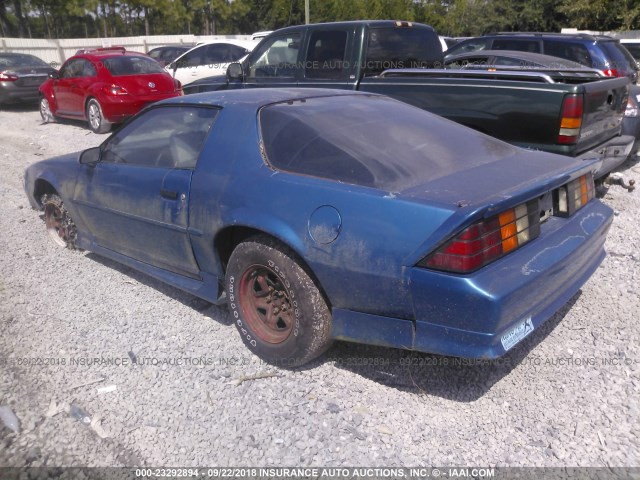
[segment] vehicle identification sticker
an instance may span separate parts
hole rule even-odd
[[[534,330],[531,317],[529,317],[521,323],[517,325],[512,329],[506,333],[501,337],[501,341],[503,348],[507,351],[509,350],[527,336]]]

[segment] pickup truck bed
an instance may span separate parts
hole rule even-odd
[[[379,21],[356,21],[288,27],[274,32],[265,38],[242,63],[231,64],[225,77],[212,77],[184,86],[185,93],[227,89],[266,87],[303,87],[347,89],[383,94],[419,107],[518,146],[586,159],[597,158],[603,160],[603,166],[595,175],[601,178],[625,160],[633,144],[633,136],[620,136],[622,120],[627,102],[629,80],[625,78],[603,79],[589,70],[585,72],[536,72],[520,71],[502,72],[437,70],[442,60],[441,48],[436,32],[429,26],[407,22]]]
[[[567,82],[567,76],[560,76],[560,81],[555,81],[554,74],[533,72],[511,73],[474,71],[424,70],[389,70],[378,76],[362,78],[358,90],[388,95],[518,146],[576,157],[592,158],[599,157],[605,161],[597,176],[603,176],[625,160],[633,143],[633,137],[619,136],[628,90],[628,80],[624,78],[603,79],[599,77],[580,78],[581,83]],[[559,143],[559,137],[565,103],[572,98],[581,99],[579,134],[573,143]]]

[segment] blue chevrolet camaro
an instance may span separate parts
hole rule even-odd
[[[562,156],[520,149],[398,101],[377,95],[314,89],[256,89],[179,97],[152,105],[112,135],[99,147],[37,163],[26,169],[25,186],[32,207],[43,210],[47,228],[58,245],[86,249],[125,264],[216,304],[226,302],[246,347],[266,361],[298,366],[321,354],[336,339],[472,358],[495,358],[510,350],[571,298],[603,260],[605,238],[613,212],[594,197],[592,171],[599,165]]]

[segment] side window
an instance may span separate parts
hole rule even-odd
[[[203,64],[203,56],[204,50],[207,46],[200,46],[189,52],[184,55],[177,63],[177,68],[184,68],[195,67]]]
[[[229,49],[229,60],[227,61],[231,61],[231,62],[240,60],[243,57],[249,52],[248,50],[242,47],[235,45],[230,44],[228,45]]]
[[[66,64],[61,68],[60,74],[60,78],[72,78],[79,77],[83,76],[84,66],[85,60],[81,59],[72,59]]]
[[[82,75],[80,76],[87,77],[93,77],[97,76],[97,71],[93,64],[87,60],[83,60],[83,66]]]
[[[593,62],[588,50],[585,46],[579,43],[555,41],[551,40],[544,40],[543,44],[544,46],[544,54],[569,60],[579,63],[586,66],[591,67]]]
[[[229,58],[229,51],[228,44],[211,44],[213,45],[208,45],[205,52],[203,65],[213,66],[221,64],[227,62],[231,61]]]
[[[214,108],[186,106],[167,106],[152,109],[141,115],[112,136],[104,146],[101,159],[102,162],[129,164],[140,166],[183,169],[195,168],[200,152],[219,110]]]
[[[249,67],[248,78],[283,77],[295,77],[297,69],[297,62],[300,45],[300,34],[295,33],[290,35],[275,37],[263,44],[259,50],[255,51],[252,55],[253,61]]]
[[[310,40],[307,53],[305,65],[305,77],[310,78],[337,79],[343,78],[346,72],[347,66],[344,61],[346,52],[347,36],[347,31],[317,31],[312,34]]]
[[[531,40],[500,38],[496,38],[493,42],[493,50],[511,50],[529,52],[540,53],[541,49],[540,46],[540,42],[536,40]]]

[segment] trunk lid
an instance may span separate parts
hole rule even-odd
[[[167,73],[156,73],[158,74],[135,75],[121,76],[113,77],[114,83],[125,88],[130,95],[140,96],[157,95],[171,93],[176,90],[176,86],[172,77]]]
[[[28,67],[10,68],[2,72],[8,75],[13,75],[19,78],[15,83],[16,86],[26,87],[27,86],[39,86],[48,78],[48,74],[54,71],[51,67],[45,66],[40,67],[36,66]]]

